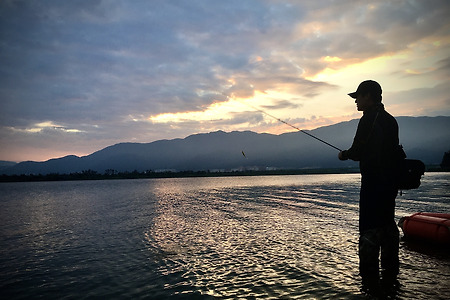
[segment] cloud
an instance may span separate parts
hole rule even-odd
[[[266,94],[267,103],[261,103],[265,108],[278,110],[299,107],[318,100],[318,96],[340,89],[337,85],[326,81],[318,82],[310,78],[328,68],[338,70],[348,65],[406,49],[426,40],[430,43],[448,37],[449,24],[447,20],[450,6],[446,1],[378,1],[369,3],[350,1],[291,1],[272,0],[258,1],[134,1],[30,1],[6,0],[0,2],[0,133],[6,142],[15,140],[20,129],[23,142],[27,135],[31,144],[37,142],[26,130],[44,122],[60,125],[59,134],[67,134],[67,141],[75,138],[71,130],[78,131],[76,138],[85,141],[97,140],[100,145],[128,140],[145,141],[165,137],[180,136],[205,130],[242,128],[249,124],[263,124],[259,113],[252,114],[245,123],[239,111],[215,118],[209,123],[186,119],[186,129],[166,124],[151,124],[148,117],[166,113],[205,112],[213,103],[225,103],[233,98],[250,99],[256,95]],[[436,69],[437,76],[448,75],[448,55]],[[62,142],[59,136],[48,134],[56,148]],[[9,130],[16,130],[13,136]]]
[[[287,109],[293,109],[297,108],[302,105],[295,104],[289,101],[285,100],[276,100],[278,101],[274,101],[274,103],[270,105],[263,105],[262,108],[269,110]]]
[[[446,116],[450,115],[450,88],[448,83],[443,83],[427,88],[415,88],[396,92],[388,93],[385,98],[388,103],[390,103],[390,110],[396,115],[401,115],[440,116]]]

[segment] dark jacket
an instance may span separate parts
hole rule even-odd
[[[359,122],[352,146],[347,150],[342,152],[343,158],[359,161],[362,180],[360,198],[360,210],[359,227],[361,232],[372,228],[383,227],[393,222],[395,214],[395,199],[398,191],[396,183],[398,164],[398,152],[399,146],[398,129],[398,125],[394,117],[384,110],[384,106],[380,103],[371,109],[364,112],[362,117]]]
[[[397,167],[399,142],[398,131],[398,125],[394,117],[384,110],[384,105],[380,103],[371,109],[364,112],[363,116],[360,120],[358,126],[352,145],[348,150],[343,151],[343,158],[350,159],[360,162],[360,168],[362,176],[377,176],[389,176],[394,173]]]

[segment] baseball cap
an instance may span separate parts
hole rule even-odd
[[[380,95],[382,94],[382,90],[380,85],[375,81],[371,80],[367,80],[360,83],[356,91],[348,94],[350,97],[355,98],[360,94],[365,94],[369,93],[374,96]]]

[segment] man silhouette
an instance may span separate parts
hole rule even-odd
[[[359,162],[361,175],[361,184],[359,208],[359,267],[364,289],[370,293],[375,293],[380,289],[379,260],[381,250],[381,265],[382,281],[391,284],[395,282],[399,271],[399,261],[398,257],[399,243],[399,232],[395,223],[395,201],[398,191],[396,183],[397,158],[399,146],[398,125],[394,117],[385,110],[382,102],[382,90],[380,85],[371,79],[361,83],[355,92],[347,94],[356,100],[357,110],[363,112],[351,147],[347,150],[341,151],[337,157],[341,160],[351,159]]]

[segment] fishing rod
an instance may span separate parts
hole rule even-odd
[[[291,127],[323,143],[339,151],[343,151],[341,149],[317,137],[285,121],[262,110],[247,103],[240,102],[266,115],[274,119]]]

